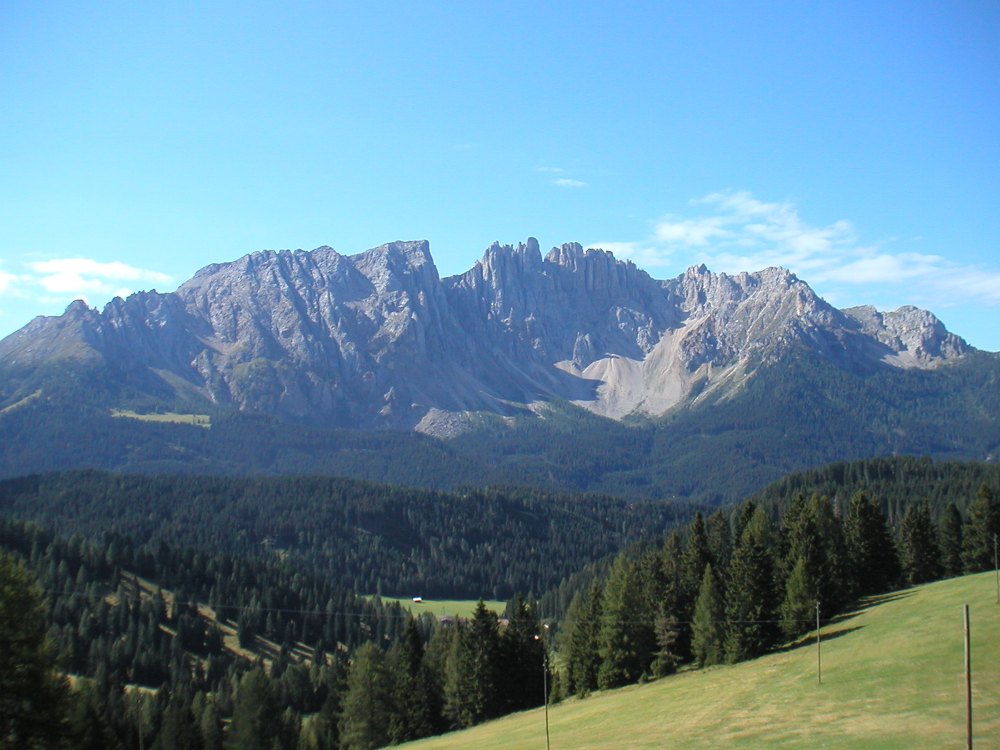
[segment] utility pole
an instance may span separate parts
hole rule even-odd
[[[998,536],[995,532],[994,537],[994,564],[996,573],[997,603],[1000,604],[1000,565],[998,565]]]
[[[822,684],[821,653],[820,611],[820,604],[818,600],[816,602],[816,635],[817,657],[817,671],[818,683]]]
[[[972,750],[973,746],[972,719],[972,694],[971,671],[971,648],[970,637],[969,604],[964,604],[964,632],[965,656],[966,711],[967,749]]]

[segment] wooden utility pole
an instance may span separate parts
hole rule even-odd
[[[994,537],[994,562],[996,578],[997,596],[997,603],[1000,604],[1000,565],[998,565],[998,536],[995,532]]]
[[[969,604],[964,604],[964,632],[965,656],[966,711],[967,749],[972,750],[973,746],[972,719],[972,694],[971,671],[971,648],[970,637]]]
[[[817,671],[818,683],[822,684],[821,653],[820,611],[820,604],[817,599],[816,606],[816,635],[817,657]]]

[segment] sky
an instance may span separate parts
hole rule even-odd
[[[59,315],[74,298],[96,307],[138,290],[172,291],[202,267],[264,249],[311,249],[325,244],[349,255],[395,240],[427,239],[442,277],[469,270],[493,241],[511,245],[536,236],[544,249],[573,240],[630,259],[657,279],[673,278],[698,262],[726,274],[785,266],[838,308],[869,303],[884,311],[911,304],[933,311],[950,329],[978,348],[1000,351],[1000,2],[986,1],[830,2],[517,2],[77,2],[0,0],[0,337],[40,315]]]

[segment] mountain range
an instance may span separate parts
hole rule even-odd
[[[909,307],[882,313],[869,306],[837,310],[789,271],[777,267],[733,276],[694,266],[674,279],[656,280],[630,262],[572,242],[543,253],[531,237],[517,246],[493,244],[466,274],[440,278],[426,241],[390,243],[350,257],[324,246],[312,251],[263,251],[203,268],[174,292],[147,291],[112,300],[100,312],[77,300],[59,317],[40,317],[0,342],[0,433],[20,446],[32,439],[9,423],[19,410],[71,405],[105,415],[169,413],[251,415],[302,428],[417,432],[447,440],[459,452],[466,441],[483,449],[484,430],[502,442],[521,429],[537,430],[557,412],[618,435],[614,424],[681,437],[729,412],[751,419],[766,401],[778,433],[797,440],[800,432],[780,425],[805,420],[826,431],[842,419],[823,410],[846,397],[860,411],[851,428],[865,432],[869,453],[921,450],[950,458],[992,459],[1000,442],[995,416],[998,355],[974,349],[927,311]],[[960,437],[951,420],[961,420],[975,436]],[[809,378],[835,378],[832,394]],[[652,447],[635,456],[654,462]],[[793,391],[798,403],[782,402]]]

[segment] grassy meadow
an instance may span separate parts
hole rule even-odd
[[[131,419],[148,422],[197,425],[207,429],[211,427],[211,415],[203,414],[177,413],[171,412],[141,414],[134,411],[122,409],[116,409],[111,412],[112,417]]]
[[[459,600],[425,599],[420,603],[414,603],[410,597],[396,597],[382,596],[381,598],[384,603],[396,602],[411,612],[414,616],[418,616],[425,612],[429,612],[438,617],[447,616],[458,616],[464,618],[471,618],[479,600]],[[490,610],[500,615],[505,611],[506,602],[488,600],[483,603]]]
[[[1000,748],[1000,616],[995,577],[992,572],[939,582],[872,599],[859,610],[822,627],[822,684],[818,683],[815,633],[801,644],[745,664],[689,671],[658,681],[570,700],[549,708],[551,748],[810,748],[965,748],[965,706],[963,604],[970,604],[973,686],[973,730],[976,749]],[[519,713],[464,731],[411,743],[413,750],[442,750],[474,747],[545,748],[544,710]]]

